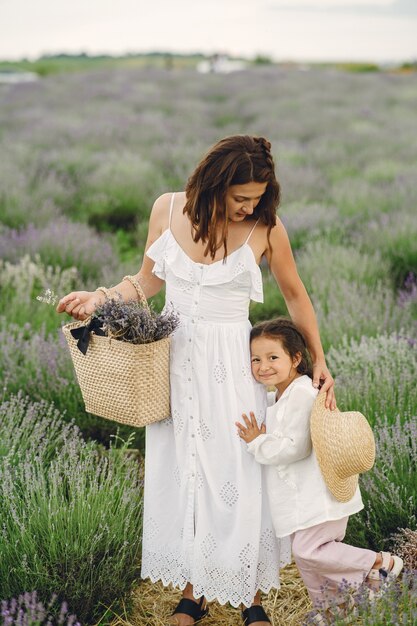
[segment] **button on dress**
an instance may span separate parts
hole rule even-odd
[[[246,444],[237,433],[236,421],[241,421],[241,414],[253,411],[261,424],[266,414],[266,394],[263,386],[256,382],[251,375],[249,343],[250,323],[248,317],[250,300],[263,301],[262,276],[248,241],[222,260],[206,264],[195,263],[180,247],[170,228],[174,195],[171,201],[169,226],[147,250],[148,257],[154,261],[153,273],[166,282],[166,306],[173,306],[180,315],[180,324],[172,336],[170,363],[171,417],[146,427],[144,516],[141,577],[183,589],[188,581],[193,584],[195,597],[205,596],[208,601],[250,606],[258,588],[266,593],[272,588],[279,588],[279,567],[291,561],[289,539],[277,540],[273,528],[261,466],[247,450]]]

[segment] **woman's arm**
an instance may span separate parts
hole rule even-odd
[[[284,297],[291,318],[304,334],[313,362],[313,384],[317,387],[322,383],[321,392],[327,392],[326,407],[337,408],[334,393],[334,381],[327,367],[323,350],[321,343],[316,316],[310,299],[304,285],[299,276],[287,233],[278,216],[276,225],[271,231],[270,236],[271,250],[266,249],[265,254],[272,273]]]
[[[162,233],[166,226],[168,218],[168,210],[171,194],[164,194],[157,199],[152,208],[149,220],[148,233],[142,264],[140,269],[135,276],[142,288],[146,298],[153,296],[160,290],[164,283],[164,281],[155,276],[152,272],[154,262],[146,255],[146,251],[150,246]],[[104,301],[105,295],[100,292],[94,292],[78,291],[69,293],[60,300],[57,307],[57,312],[66,312],[76,319],[83,320],[90,316],[97,305]],[[117,292],[121,294],[124,300],[138,299],[138,295],[132,284],[126,280],[122,280],[119,284],[109,289],[110,294]]]

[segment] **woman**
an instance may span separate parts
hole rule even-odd
[[[260,469],[235,432],[235,420],[252,409],[255,415],[265,416],[266,402],[264,388],[252,379],[250,369],[248,309],[250,300],[263,301],[262,282],[259,264],[264,255],[284,297],[291,317],[304,333],[314,360],[314,387],[323,382],[322,391],[327,391],[326,404],[334,408],[333,380],[326,366],[313,307],[297,272],[289,241],[282,223],[276,215],[280,194],[269,143],[264,137],[233,136],[223,139],[211,148],[190,177],[185,192],[164,194],[155,202],[150,216],[148,237],[142,266],[136,277],[147,297],[154,296],[166,282],[166,303],[171,302],[180,313],[182,323],[173,336],[171,351],[171,419],[147,426],[146,449],[142,575],[183,589],[183,598],[173,613],[171,624],[190,626],[206,614],[205,602],[213,599],[247,607],[242,614],[245,625],[266,626],[269,620],[260,604],[260,592],[279,587],[279,565],[289,560],[288,543],[276,544]],[[60,301],[57,311],[65,311],[77,319],[85,319],[104,296],[101,292],[72,292]],[[126,299],[138,297],[130,281],[124,280],[110,291],[119,292]]]

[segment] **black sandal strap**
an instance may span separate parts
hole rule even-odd
[[[264,608],[260,605],[254,605],[247,608],[242,612],[242,617],[244,622],[244,626],[248,626],[253,623],[259,621],[265,621],[271,623],[270,620],[265,612]]]
[[[182,598],[175,609],[173,615],[177,613],[182,613],[187,615],[191,617],[195,620],[200,620],[208,614],[208,609],[202,609],[204,600],[204,596],[197,602],[186,598]]]

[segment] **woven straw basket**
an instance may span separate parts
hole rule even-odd
[[[167,418],[170,414],[169,357],[170,337],[151,343],[138,345],[91,333],[87,352],[84,356],[77,346],[77,341],[71,334],[71,330],[86,325],[88,321],[80,321],[66,324],[62,329],[69,347],[77,378],[82,394],[86,411],[114,421],[136,427],[140,427]]]

